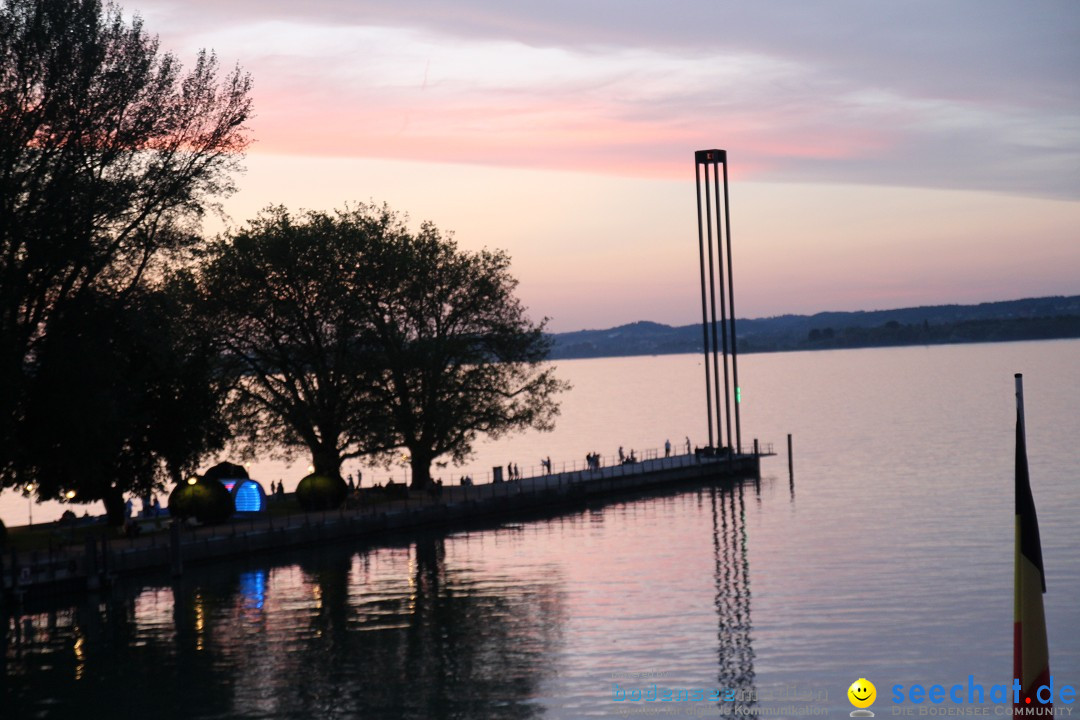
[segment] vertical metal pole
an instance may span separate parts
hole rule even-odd
[[[741,430],[740,391],[737,368],[736,322],[734,305],[733,260],[731,249],[731,230],[726,152],[720,149],[696,151],[695,156],[696,197],[698,216],[699,252],[702,292],[703,340],[706,369],[706,393],[708,406],[709,448],[724,445],[724,426],[726,422],[726,444],[735,453],[741,453]],[[716,235],[717,243],[715,261],[712,247],[714,203],[710,193],[715,189]],[[720,374],[721,348],[723,365],[724,417],[720,408],[721,378]],[[719,340],[717,331],[716,283],[720,286]],[[716,445],[713,444],[712,420],[713,406],[716,414]],[[709,324],[712,328],[712,367],[709,366]],[[708,253],[708,291],[705,280],[705,258],[706,248]],[[723,198],[720,197],[720,167],[723,163]],[[728,335],[731,339],[731,363],[729,376],[728,355]],[[702,195],[702,165],[704,165],[704,201]],[[734,439],[732,435],[732,404],[734,404]],[[710,180],[709,165],[713,169]]]
[[[717,331],[716,296],[716,272],[714,268],[714,256],[712,240],[713,234],[713,226],[709,175],[707,166],[705,172],[705,195],[704,202],[706,213],[705,219],[706,231],[706,244],[709,260],[709,290],[711,310],[710,319],[713,361],[713,375],[717,434],[716,441],[718,447],[722,442],[722,426],[720,408],[720,387],[719,354]],[[717,254],[719,253],[721,238],[717,235]],[[719,194],[719,188],[713,183],[713,190]],[[723,294],[722,274],[720,287]]]
[[[706,383],[706,392],[708,431],[708,444],[712,447],[713,441],[712,412],[712,395],[709,362],[708,321],[706,291],[704,244],[704,237],[701,212],[701,174],[700,167],[695,158],[695,174],[697,193],[697,205],[698,219],[701,292],[703,319],[702,323],[704,364]]]
[[[726,416],[726,425],[727,445],[729,449],[734,447],[732,442],[731,403],[731,389],[728,372],[728,340],[727,317],[727,303],[724,285],[725,264],[724,259],[720,193],[719,168],[719,163],[715,163],[713,167],[716,190],[716,210],[717,250],[721,303],[721,334],[723,343],[724,393],[724,404]],[[726,157],[725,159],[725,198],[726,196]],[[716,381],[719,383],[719,374]]]
[[[737,370],[737,358],[733,279],[733,259],[731,249],[730,208],[729,204],[727,167],[725,154],[724,171],[724,199],[727,251],[728,287],[728,302],[730,313],[730,323],[732,366],[732,376],[736,394],[735,414],[736,432],[736,449],[741,453],[741,431],[739,401],[739,386]]]

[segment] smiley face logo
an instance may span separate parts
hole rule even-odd
[[[848,698],[852,705],[857,708],[867,708],[873,704],[876,698],[876,688],[872,683],[864,678],[861,678],[852,683],[848,690]]]

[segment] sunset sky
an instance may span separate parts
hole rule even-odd
[[[721,0],[552,0],[524,3],[489,0],[378,2],[364,0],[128,0],[124,10],[141,14],[149,31],[189,64],[198,48],[214,48],[225,67],[238,63],[255,77],[254,138],[240,192],[225,203],[233,222],[241,223],[269,203],[328,210],[350,201],[375,200],[452,231],[465,248],[498,247],[511,253],[520,295],[536,319],[549,315],[553,331],[606,327],[641,319],[683,325],[700,319],[693,150],[718,147],[729,151],[737,315],[751,317],[1080,293],[1080,2],[974,0],[729,2]]]

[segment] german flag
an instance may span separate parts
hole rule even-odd
[[[1042,596],[1046,589],[1039,531],[1029,477],[1026,449],[1022,381],[1022,374],[1015,374],[1017,405],[1015,472],[1015,546],[1014,571],[1014,676],[1020,683],[1021,694],[1014,704],[1014,715],[1052,715],[1052,699],[1045,690],[1043,703],[1036,693],[1040,686],[1050,684],[1047,636]]]

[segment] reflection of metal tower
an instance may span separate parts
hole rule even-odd
[[[736,702],[743,707],[754,705],[755,689],[754,654],[751,635],[749,568],[742,485],[726,490],[710,489],[713,517],[713,540],[715,556],[716,605],[718,617],[718,683],[721,688],[734,691]]]
[[[726,424],[727,446],[741,452],[741,429],[739,413],[740,389],[738,384],[734,302],[726,150],[697,150],[695,157],[703,329],[708,419],[709,445],[713,447],[713,417],[715,412],[717,446],[724,444],[720,428]],[[725,423],[721,424],[721,406],[719,356],[721,350],[723,359],[723,380]],[[720,348],[717,335],[716,289],[718,285],[720,296]],[[723,165],[723,200],[721,195],[719,167]],[[732,441],[732,404],[734,408],[735,441]],[[714,228],[716,241],[715,254],[713,250]],[[712,360],[710,369],[710,327]],[[729,341],[730,345],[730,380],[729,375]],[[725,266],[727,287],[725,292]]]

